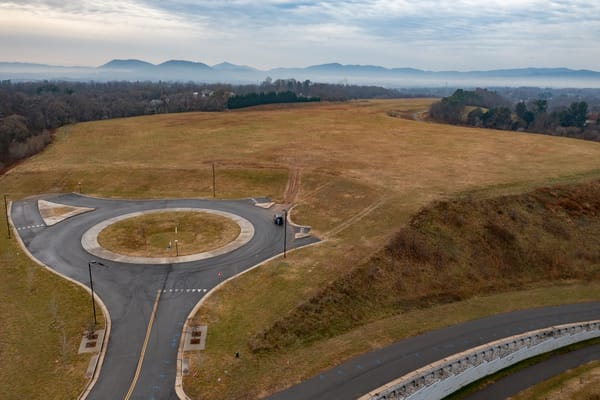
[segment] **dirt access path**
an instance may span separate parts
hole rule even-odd
[[[284,192],[283,199],[284,204],[292,204],[295,200],[300,188],[301,183],[301,179],[302,169],[299,167],[291,167],[289,171],[288,181]]]

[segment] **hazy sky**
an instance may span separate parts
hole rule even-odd
[[[136,58],[158,63],[171,59],[183,59],[213,64],[225,61],[265,69],[280,66],[304,66],[332,62],[348,64],[371,64],[389,67],[412,67],[431,70],[471,70],[534,66],[539,67],[565,66],[570,68],[600,70],[600,0],[567,0],[559,1],[517,0],[440,0],[436,1],[382,0],[363,1],[299,0],[210,0],[202,1],[180,0],[18,0],[8,1],[0,0],[0,61],[18,61],[68,65],[97,66],[115,58]]]

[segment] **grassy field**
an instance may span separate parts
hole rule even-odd
[[[600,170],[598,163],[599,144],[553,137],[421,123],[387,116],[386,109],[422,110],[431,100],[399,100],[392,101],[355,102],[344,104],[308,104],[286,107],[268,107],[236,112],[162,115],[78,124],[60,129],[55,142],[45,151],[9,172],[0,181],[5,191],[15,198],[43,192],[77,191],[79,182],[84,193],[109,196],[152,197],[212,196],[212,162],[216,165],[216,192],[218,197],[269,196],[280,198],[285,187],[288,168],[297,167],[304,173],[319,173],[327,180],[336,177],[354,180],[365,186],[384,188],[386,192],[404,194],[425,193],[426,198],[416,198],[411,210],[441,195],[493,185],[535,184]]]
[[[600,398],[600,361],[595,361],[576,368],[558,376],[545,381],[510,398],[513,400],[596,400]]]
[[[27,257],[13,240],[8,240],[5,230],[0,238],[0,396],[2,400],[32,399],[74,399],[81,393],[86,382],[85,373],[91,356],[77,354],[81,336],[92,320],[92,313],[89,295],[82,289],[41,268]],[[103,323],[101,315],[99,321]]]
[[[286,315],[280,318],[270,327],[254,336],[249,342],[252,352],[270,351],[335,336],[366,323],[410,310],[487,294],[511,290],[544,282],[571,280],[600,283],[600,213],[600,179],[592,182],[538,189],[530,193],[477,200],[468,198],[438,202],[423,209],[387,243],[382,250],[323,288]]]
[[[209,323],[208,349],[192,358],[193,373],[185,382],[185,390],[214,399],[231,396],[256,381],[259,395],[269,393],[357,353],[427,329],[484,314],[533,305],[598,299],[598,286],[572,281],[497,297],[485,297],[490,304],[473,303],[473,312],[453,304],[370,322],[369,326],[281,353],[249,356],[248,340],[342,275],[367,261],[384,246],[417,211],[434,200],[462,197],[484,198],[527,191],[542,185],[588,180],[600,177],[600,144],[555,137],[431,124],[394,117],[424,111],[433,100],[413,99],[257,107],[233,112],[162,115],[79,124],[59,129],[54,143],[46,150],[0,177],[1,189],[15,199],[39,193],[77,191],[81,182],[82,193],[111,197],[159,198],[166,197],[213,197],[212,164],[216,170],[216,197],[226,198],[269,196],[282,201],[289,176],[297,175],[299,184],[292,216],[295,221],[313,226],[314,231],[327,242],[290,254],[286,260],[276,260],[228,284],[207,302],[197,317]],[[429,311],[435,320],[424,325],[423,318]],[[223,376],[225,370],[236,371],[235,379]],[[242,352],[241,360],[230,359],[236,350]],[[406,318],[415,322],[413,327],[404,329]],[[268,377],[273,368],[279,372]]]
[[[176,251],[182,256],[204,252],[221,247],[234,240],[240,233],[239,225],[225,217],[207,213],[197,212],[165,212],[149,214],[120,221],[105,228],[98,236],[99,245],[118,254],[147,257],[163,257],[174,256]]]

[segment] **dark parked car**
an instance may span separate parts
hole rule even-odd
[[[284,218],[282,214],[275,214],[273,218],[273,223],[277,225],[283,225],[284,221]]]

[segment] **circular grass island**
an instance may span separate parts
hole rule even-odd
[[[235,240],[240,234],[240,227],[235,221],[223,216],[201,211],[165,211],[146,214],[121,220],[105,227],[98,235],[98,243],[105,249],[114,253],[134,257],[143,257],[154,258],[183,256],[206,252],[220,248]]]

